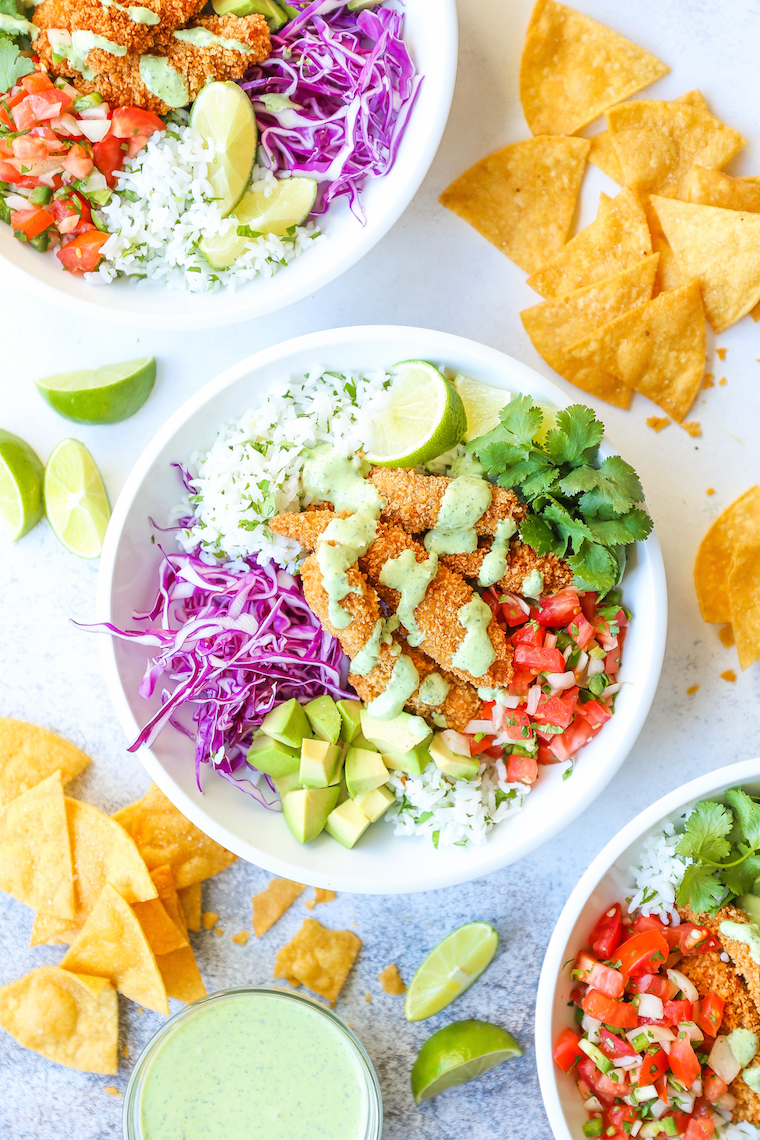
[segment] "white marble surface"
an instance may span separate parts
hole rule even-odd
[[[387,1140],[485,1140],[494,1136],[547,1140],[550,1134],[540,1100],[532,1051],[533,1000],[543,952],[563,900],[593,855],[637,810],[698,773],[759,753],[760,673],[756,667],[730,685],[719,674],[737,662],[700,619],[691,577],[696,546],[712,517],[760,477],[760,328],[747,319],[717,339],[729,352],[723,365],[709,348],[717,385],[701,397],[691,416],[702,421],[704,437],[694,440],[673,425],[657,436],[644,422],[656,409],[639,398],[628,413],[600,406],[611,439],[641,473],[665,554],[670,594],[670,627],[665,669],[651,716],[623,769],[601,798],[576,823],[531,859],[482,881],[436,894],[388,898],[345,895],[315,913],[327,926],[355,928],[365,946],[337,1008],[361,1036],[378,1068],[385,1098]],[[319,294],[271,318],[209,333],[150,335],[84,322],[52,308],[41,313],[38,301],[0,279],[4,358],[0,375],[0,423],[27,438],[44,460],[58,439],[73,433],[91,447],[114,499],[134,459],[157,428],[186,397],[215,374],[254,350],[308,330],[366,322],[414,324],[448,330],[484,341],[551,375],[527,341],[517,313],[536,301],[519,270],[436,202],[438,193],[473,160],[527,134],[517,95],[517,69],[530,0],[460,0],[461,41],[459,82],[444,143],[423,188],[395,228],[362,264]],[[109,811],[143,793],[148,780],[126,749],[99,673],[96,642],[69,623],[92,618],[97,567],[68,556],[43,523],[13,549],[0,549],[0,714],[26,718],[60,732],[87,750],[95,762],[71,790]],[[667,98],[699,85],[713,110],[752,140],[730,169],[736,173],[758,173],[760,129],[756,63],[760,10],[752,0],[584,0],[583,8],[661,56],[674,70],[651,90]],[[122,1001],[122,1034],[130,1052],[116,1079],[72,1073],[24,1051],[0,1034],[0,1134],[13,1140],[93,1140],[120,1135],[121,1102],[102,1091],[109,1083],[124,1089],[135,1056],[161,1019]],[[407,980],[427,949],[455,925],[478,917],[494,922],[502,936],[500,953],[484,979],[457,1004],[428,1024],[409,1026],[402,1018],[400,1000],[383,995],[375,976],[393,960]],[[416,1111],[408,1090],[409,1064],[428,1033],[448,1020],[468,1016],[492,1019],[510,1028],[525,1047],[525,1057]],[[33,376],[147,353],[159,358],[159,380],[149,403],[132,419],[115,427],[81,428],[61,421],[35,394]],[[220,913],[224,936],[200,933],[194,944],[209,990],[241,982],[267,982],[277,949],[308,914],[300,902],[263,940],[238,947],[229,937],[250,924],[250,897],[268,878],[255,867],[239,864],[207,886],[203,905]],[[0,984],[61,956],[56,948],[27,949],[31,912],[4,896],[0,900]],[[615,190],[593,167],[585,184],[581,220],[592,217],[600,189]]]

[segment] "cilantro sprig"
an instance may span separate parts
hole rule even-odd
[[[625,546],[648,537],[654,524],[642,505],[643,491],[635,470],[618,455],[596,462],[604,428],[590,408],[577,404],[557,412],[555,425],[540,444],[536,439],[543,425],[544,411],[527,395],[512,399],[500,412],[500,425],[467,445],[467,450],[477,455],[488,477],[502,487],[514,489],[531,509],[520,529],[520,537],[540,555],[552,553],[566,558],[579,588],[597,591],[602,597],[619,582],[625,563]]]
[[[676,849],[677,853],[692,858],[676,894],[677,904],[688,907],[696,913],[713,912],[733,898],[750,892],[760,873],[760,803],[740,789],[731,789],[724,794],[729,806],[711,801],[700,801],[688,819]]]

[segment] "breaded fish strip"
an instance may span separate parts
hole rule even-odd
[[[107,7],[96,0],[43,0],[34,11],[32,20],[41,30],[56,29],[67,31],[89,31],[127,49],[129,52],[142,53],[150,50],[159,24],[137,22],[130,17],[129,13],[114,6]],[[160,19],[162,14],[160,0],[133,0],[133,6],[147,9]],[[96,57],[108,69],[118,57],[99,50]],[[46,63],[53,62],[46,35],[41,42],[45,54],[40,56]],[[125,1],[123,7],[129,7]],[[96,53],[92,51],[93,60]]]
[[[507,561],[507,573],[494,587],[505,592],[522,593],[522,581],[535,569],[542,574],[544,581],[542,596],[547,597],[572,584],[573,576],[571,569],[564,561],[553,554],[538,556],[534,549],[516,537],[510,543]],[[477,580],[483,561],[491,546],[490,540],[486,538],[474,553],[441,556],[441,561],[453,571],[473,580]]]
[[[719,940],[724,949],[730,956],[738,972],[743,978],[760,1015],[760,966],[754,961],[746,944],[730,938],[720,932],[720,924],[724,921],[730,921],[741,924],[747,924],[751,921],[745,912],[731,905],[727,905],[718,910],[715,914],[702,914],[696,915],[686,908],[677,908],[685,921],[692,922],[705,927]]]
[[[421,475],[410,469],[392,468],[373,468],[367,477],[374,485],[385,502],[380,519],[390,525],[401,527],[411,534],[416,534],[435,528],[444,494],[452,480],[444,476]],[[475,525],[477,535],[495,535],[498,522],[511,517],[518,523],[527,515],[527,508],[519,502],[514,492],[492,485],[492,503]]]

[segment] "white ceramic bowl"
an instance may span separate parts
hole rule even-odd
[[[20,276],[22,284],[45,301],[58,304],[84,317],[111,321],[131,327],[188,330],[236,323],[272,313],[312,294],[353,266],[382,238],[407,207],[420,186],[437,151],[448,118],[456,76],[458,35],[456,0],[404,0],[405,35],[418,71],[424,78],[393,167],[385,178],[367,181],[361,195],[367,223],[363,227],[351,213],[345,197],[333,204],[320,223],[329,240],[319,243],[272,277],[255,279],[231,293],[196,294],[154,286],[143,288],[122,279],[109,286],[91,286],[79,277],[66,273],[54,255],[42,255],[15,239],[8,225],[0,225],[0,259]]]
[[[588,1118],[572,1077],[562,1072],[552,1061],[552,1044],[561,1030],[572,1023],[569,997],[573,984],[564,964],[588,944],[588,936],[601,915],[614,903],[623,901],[633,885],[628,868],[636,864],[648,837],[657,833],[665,822],[676,822],[685,810],[703,799],[720,797],[729,788],[741,785],[760,795],[760,758],[754,758],[710,772],[672,791],[635,817],[596,857],[573,890],[558,920],[546,953],[538,987],[535,1024],[536,1057],[542,1096],[555,1140],[583,1140],[582,1125]]]
[[[138,755],[152,777],[183,812],[211,836],[242,857],[277,874],[317,886],[368,893],[397,893],[444,887],[490,873],[530,853],[561,831],[597,797],[628,755],[647,716],[660,675],[666,635],[666,587],[660,547],[654,534],[632,554],[624,582],[624,598],[635,615],[626,640],[622,677],[627,682],[617,699],[616,714],[584,752],[571,781],[562,782],[560,766],[545,767],[521,814],[493,830],[486,844],[472,850],[453,847],[437,850],[423,838],[394,838],[391,825],[377,824],[350,852],[325,835],[303,847],[291,836],[280,815],[268,812],[210,771],[204,773],[204,796],[195,787],[192,743],[173,728],[166,728],[151,749],[143,747]],[[371,370],[418,357],[484,381],[558,405],[570,403],[554,384],[506,355],[471,341],[441,332],[394,326],[368,326],[319,332],[272,347],[232,367],[193,396],[160,430],[134,467],[115,506],[105,542],[98,579],[97,618],[123,628],[132,626],[132,612],[146,609],[155,596],[159,549],[151,541],[150,515],[160,523],[181,497],[177,476],[170,464],[210,447],[221,424],[238,417],[264,394],[271,383],[319,364],[340,370]],[[120,640],[102,639],[102,660],[110,693],[126,735],[133,740],[153,705],[136,695],[146,660],[146,649]]]

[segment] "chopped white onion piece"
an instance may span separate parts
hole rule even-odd
[[[82,134],[90,141],[94,143],[100,142],[109,132],[111,128],[111,124],[109,120],[103,118],[99,119],[88,120],[80,118],[78,125]]]
[[[653,1117],[658,1121],[670,1107],[659,1099],[649,1106]]]
[[[732,1093],[726,1092],[717,1103],[715,1107],[721,1110],[726,1110],[730,1112],[737,1106],[737,1099]]]
[[[622,687],[621,683],[617,683],[607,686],[604,692],[604,696],[607,697],[613,695],[619,691]]]
[[[667,976],[670,981],[677,985],[686,1000],[693,1003],[699,1000],[699,994],[697,989],[688,977],[679,971],[674,969],[667,969]]]
[[[74,230],[81,221],[80,215],[78,213],[74,213],[58,221],[57,228],[61,234],[67,234]]]
[[[734,1055],[726,1035],[719,1035],[716,1039],[708,1059],[708,1065],[728,1086],[736,1079],[741,1070],[741,1066]]]
[[[538,707],[542,693],[541,687],[538,683],[531,686],[528,692],[526,711],[529,716],[534,715]]]
[[[600,1038],[599,1030],[602,1022],[584,1013],[581,1024],[582,1028],[586,1033],[591,1044],[599,1044]]]
[[[11,193],[6,195],[4,201],[8,208],[15,211],[20,210],[26,210],[30,208],[27,198],[16,193]]]
[[[625,1056],[617,1059],[616,1064],[623,1069],[629,1069],[641,1064],[643,1061],[643,1056],[637,1054],[632,1056]]]
[[[451,729],[446,729],[441,734],[443,742],[451,751],[457,754],[469,757],[471,754],[469,739],[461,733]]]
[[[685,1021],[678,1024],[678,1030],[687,1034],[691,1042],[700,1043],[704,1040],[704,1035],[700,1027],[694,1021]]]
[[[591,677],[595,675],[604,673],[605,669],[605,660],[593,657],[589,659],[588,668],[588,676]]]
[[[663,1015],[663,1006],[662,999],[653,994],[646,993],[638,995],[637,1005],[639,1016],[649,1018],[656,1021],[662,1019]]]
[[[494,725],[492,720],[472,720],[468,722],[464,729],[464,733],[471,735],[482,733],[485,734],[492,734],[494,730]]]
[[[107,120],[109,115],[110,107],[108,103],[104,101],[96,105],[84,109],[78,113],[80,119],[95,120]]]
[[[561,673],[547,673],[546,677],[547,682],[556,692],[574,687],[576,683],[575,673],[572,671],[568,671]]]
[[[589,1112],[600,1112],[604,1111],[603,1106],[596,1096],[592,1096],[584,1102],[584,1109]]]
[[[50,125],[53,130],[64,134],[68,136],[79,137],[82,135],[82,131],[73,115],[69,113],[65,113],[51,120]]]
[[[632,1123],[630,1134],[631,1136],[636,1137],[641,1129],[643,1122],[641,1119],[638,1119]]]
[[[648,1085],[639,1085],[635,1090],[635,1101],[638,1103],[657,1098],[657,1091],[655,1086],[653,1083]]]
[[[546,630],[544,638],[544,648],[555,648],[557,640],[557,635]]]

